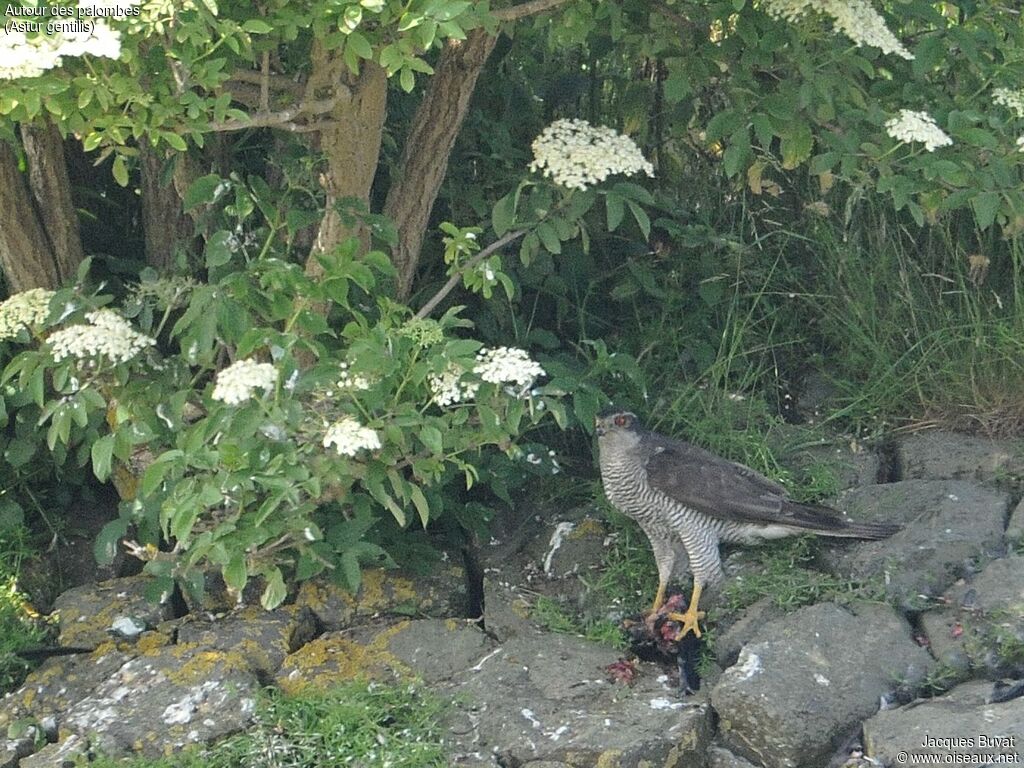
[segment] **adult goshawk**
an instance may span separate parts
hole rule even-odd
[[[681,544],[687,554],[695,582],[687,612],[667,614],[669,619],[682,623],[678,639],[691,631],[700,638],[698,603],[703,590],[720,582],[724,578],[719,551],[720,542],[753,543],[805,533],[834,537],[880,539],[897,532],[898,525],[851,523],[830,507],[791,501],[783,487],[749,468],[717,456],[693,445],[641,429],[634,413],[620,410],[605,410],[596,419],[602,480],[606,496],[615,507],[637,521],[650,541],[659,574],[659,583],[652,614],[664,604],[665,592]]]

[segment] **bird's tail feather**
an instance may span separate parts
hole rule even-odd
[[[820,535],[841,538],[853,538],[871,540],[877,540],[887,538],[900,530],[902,526],[886,523],[871,523],[853,522],[842,516],[834,509],[823,505],[794,503],[793,508],[800,508],[797,516],[800,520],[801,526]]]

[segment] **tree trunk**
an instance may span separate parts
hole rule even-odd
[[[411,293],[418,261],[430,215],[446,173],[449,157],[464,120],[476,82],[496,42],[496,37],[490,36],[482,28],[470,32],[464,41],[450,40],[446,43],[437,69],[415,114],[410,132],[405,142],[397,176],[389,190],[383,212],[395,222],[398,232],[398,241],[393,260],[398,272],[398,295],[401,300],[407,299]]]
[[[193,234],[192,220],[183,211],[183,201],[171,180],[166,183],[162,182],[164,165],[167,159],[164,153],[145,145],[140,147],[141,173],[141,199],[146,261],[148,265],[159,271],[165,271],[172,267],[177,246],[190,240]],[[183,163],[183,157],[177,160]]]
[[[47,240],[58,277],[58,283],[71,279],[84,256],[79,228],[78,215],[72,199],[70,181],[64,151],[64,141],[55,125],[48,121],[44,123],[21,126],[22,139],[27,161],[29,187],[34,198],[37,218]]]
[[[327,120],[319,135],[319,144],[328,164],[320,180],[326,192],[326,209],[305,268],[308,274],[318,276],[324,272],[315,255],[329,252],[350,237],[356,236],[368,240],[368,234],[362,225],[347,223],[336,209],[337,203],[351,197],[369,209],[370,192],[378,164],[386,111],[387,79],[384,69],[371,61],[362,61],[360,75],[352,76],[338,55],[325,51],[317,41],[311,54],[312,70],[306,89],[308,94],[331,92],[340,85],[349,87],[350,98],[340,100],[333,110],[325,116]]]
[[[54,289],[60,286],[62,277],[49,240],[38,213],[25,177],[20,171],[17,155],[8,143],[0,140],[0,211],[3,211],[4,221],[0,229],[0,263],[10,292],[14,293],[37,287]]]

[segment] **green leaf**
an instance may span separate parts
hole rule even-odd
[[[428,503],[421,489],[418,485],[410,484],[410,497],[419,514],[422,526],[426,528],[430,518],[430,512]]]
[[[399,82],[401,87],[405,92],[410,93],[415,89],[415,76],[412,69],[408,67],[403,67],[400,73]]]
[[[236,592],[241,593],[244,589],[248,580],[248,573],[246,565],[244,553],[240,552],[236,552],[231,555],[229,560],[222,568],[222,575],[227,586]]]
[[[112,520],[105,524],[93,544],[94,557],[100,565],[107,565],[113,562],[117,555],[119,542],[126,535],[130,522],[129,518],[125,517]]]
[[[98,481],[105,482],[110,476],[115,437],[112,433],[100,438],[93,443],[91,447],[91,456],[93,471]]]
[[[346,45],[352,48],[353,52],[360,58],[369,60],[373,58],[373,50],[371,45],[365,36],[357,30],[348,35]]]
[[[430,425],[426,425],[421,428],[419,435],[421,441],[428,450],[435,454],[443,454],[443,439],[441,431],[436,427]]]
[[[996,192],[982,192],[972,198],[971,203],[979,229],[985,230],[992,226],[994,222],[1001,203],[1001,195]]]
[[[613,193],[609,193],[605,196],[606,204],[607,224],[609,232],[615,231],[620,224],[624,217],[625,209],[623,199],[618,195]]]
[[[127,166],[123,155],[116,155],[113,162],[112,170],[113,176],[118,185],[122,187],[127,187],[129,180],[129,176]]]
[[[558,237],[557,231],[550,222],[544,221],[537,226],[536,233],[544,248],[551,254],[561,254],[561,243]]]
[[[267,575],[267,584],[261,596],[261,604],[265,610],[271,610],[279,606],[283,601],[287,595],[287,591],[281,570],[275,567]]]
[[[12,531],[24,525],[25,521],[25,516],[23,508],[17,502],[6,496],[0,499],[0,533]]]
[[[232,240],[232,234],[225,230],[219,230],[211,236],[206,245],[205,254],[206,267],[212,268],[224,265],[231,261],[232,251],[230,244]]]
[[[38,443],[33,439],[22,437],[11,439],[4,452],[4,458],[11,467],[17,468],[23,466],[29,462],[34,456],[38,447]]]
[[[243,23],[242,28],[245,32],[252,34],[267,34],[273,31],[273,26],[261,19],[249,19]]]
[[[515,220],[516,204],[516,194],[512,192],[503,197],[496,202],[493,208],[491,218],[496,237],[500,237],[512,229]]]
[[[781,143],[781,149],[783,160],[783,168],[787,170],[793,170],[809,158],[813,147],[813,137],[810,127],[804,123],[795,123],[787,134],[782,136]]]
[[[649,217],[642,207],[631,200],[627,200],[626,202],[641,232],[645,238],[649,238],[650,234],[651,224]]]
[[[189,210],[199,205],[209,204],[215,201],[219,195],[218,191],[223,183],[226,188],[227,182],[217,174],[210,174],[196,179],[188,188],[184,197],[184,208]]]

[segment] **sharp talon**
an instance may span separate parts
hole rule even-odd
[[[705,612],[688,610],[686,613],[669,613],[665,615],[667,619],[680,623],[681,627],[675,639],[677,641],[681,639],[691,632],[698,638],[702,637],[702,633],[697,622],[705,617]]]

